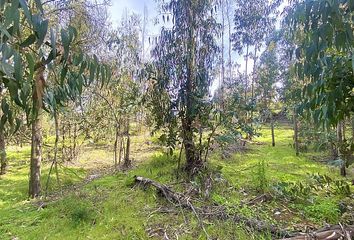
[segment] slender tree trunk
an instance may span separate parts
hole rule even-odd
[[[247,43],[246,50],[246,58],[245,65],[246,63],[245,70],[246,74],[244,75],[246,76],[245,81],[245,87],[244,94],[245,102],[247,102],[247,98],[248,82],[248,62],[249,50],[249,46]]]
[[[228,26],[228,35],[229,33],[228,39],[229,37],[228,55],[229,75],[229,81],[231,81],[232,77],[232,60],[231,53],[232,49],[231,34],[231,27],[230,12],[231,8],[229,0],[226,0],[227,4],[226,9],[227,18]]]
[[[221,31],[222,37],[222,56],[221,54],[222,60],[222,65],[221,74],[222,72],[221,80],[221,84],[220,82],[221,88],[221,109],[224,109],[224,94],[223,92],[224,88],[225,70],[224,50],[225,48],[224,44],[225,26],[225,16],[224,11],[225,5],[224,1],[226,0],[222,0],[222,4],[221,8],[222,12],[222,33]]]
[[[255,77],[255,73],[257,58],[257,47],[255,44],[254,55],[254,63],[252,75],[251,91],[251,95],[253,101],[254,98],[254,91]],[[252,112],[251,114],[253,114],[253,109]],[[251,116],[252,118],[252,115]]]
[[[77,124],[78,123],[74,122],[73,138],[73,158],[75,162],[77,159],[78,152],[77,147]]]
[[[342,127],[343,122],[339,122],[337,126],[337,138],[338,146],[337,151],[338,149],[338,154],[339,158],[340,158],[344,161],[341,166],[340,170],[340,174],[343,176],[346,176],[346,165],[345,161],[347,160],[343,159],[343,158],[341,150],[343,142],[343,125]]]
[[[351,136],[354,141],[354,113],[351,120],[351,124],[352,136]]]
[[[65,154],[66,156],[65,151],[65,124],[66,123],[62,122],[62,131],[61,129],[62,135],[62,139],[61,154],[62,154],[61,157],[63,162],[65,162]]]
[[[120,137],[119,146],[120,146],[119,149],[118,164],[119,166],[121,163],[122,156],[123,150],[123,142],[124,140],[122,136]]]
[[[342,128],[342,139],[345,140],[346,140],[346,131],[345,133],[346,129],[346,125],[345,118],[344,118],[341,124]]]
[[[39,116],[33,121],[32,126],[32,134],[31,155],[30,180],[29,185],[29,196],[32,198],[38,197],[41,191],[41,185],[40,181],[41,173],[42,150],[42,135],[41,130],[42,132],[41,116]]]
[[[72,161],[73,159],[73,154],[72,139],[72,126],[70,121],[72,120],[70,119],[69,118],[68,128],[69,144],[69,159],[67,160]]]
[[[44,77],[44,70],[46,69],[42,66],[36,71],[35,82],[33,92],[33,113],[32,128],[31,151],[30,173],[29,190],[29,197],[34,198],[40,195],[41,189],[41,184],[40,180],[41,174],[42,149],[42,125],[41,121],[42,115],[42,104],[43,104],[42,100],[45,82]]]
[[[124,167],[127,168],[131,166],[130,155],[130,128],[129,130],[130,126],[130,121],[128,117],[126,125],[126,135],[127,137],[126,148],[124,162]]]
[[[298,133],[298,126],[297,115],[295,107],[294,109],[294,113],[293,117],[294,125],[294,141],[296,156],[299,156],[299,150]]]
[[[274,126],[274,120],[272,112],[271,114],[271,130],[272,140],[272,144],[273,148],[275,145],[275,141]]]
[[[2,175],[6,174],[7,169],[7,165],[6,150],[5,136],[3,127],[0,127],[0,160],[0,175]]]
[[[114,150],[114,164],[116,170],[118,167],[118,144],[119,132],[119,128],[118,124],[116,124],[115,131],[115,135]]]
[[[60,182],[59,177],[57,159],[58,150],[59,136],[59,124],[58,115],[56,111],[54,113],[55,132],[55,138],[54,151],[54,155],[52,163],[49,171],[45,189],[45,193],[47,194],[50,181],[50,177],[54,166],[55,169],[55,172],[58,185],[60,186]]]

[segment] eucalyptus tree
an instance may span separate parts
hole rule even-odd
[[[312,118],[317,125],[328,129],[338,125],[346,118],[354,115],[353,80],[354,65],[353,60],[354,39],[353,30],[353,21],[352,17],[354,9],[354,5],[353,1],[347,0],[337,0],[329,2],[324,0],[319,0],[313,1],[305,0],[303,1],[297,1],[289,8],[286,23],[291,27],[292,35],[295,39],[301,34],[300,44],[297,46],[296,53],[297,64],[295,65],[298,77],[306,83],[302,93],[302,104],[300,109],[308,118]],[[338,134],[338,143],[342,162],[341,173],[345,176],[345,167],[351,163],[350,155],[352,155],[354,147],[353,143],[343,141],[341,134]]]
[[[248,72],[248,62],[250,55],[250,49],[253,48],[254,50],[253,58],[254,60],[254,68],[256,61],[257,57],[257,53],[262,45],[265,38],[269,32],[274,26],[275,22],[275,18],[274,13],[280,2],[279,0],[268,0],[264,1],[252,0],[238,0],[235,2],[234,25],[234,33],[232,34],[232,38],[235,50],[240,54],[244,53],[244,49],[246,49],[245,58],[246,69],[245,70],[247,76]],[[247,99],[248,83],[248,77],[245,83],[245,99]],[[252,76],[252,87],[251,91],[252,95],[252,99],[254,96],[254,80]]]
[[[72,27],[60,30],[60,41],[57,37],[57,32],[48,27],[49,20],[45,19],[41,1],[27,2],[23,0],[15,0],[10,2],[1,1],[0,10],[4,17],[1,21],[1,39],[2,59],[0,69],[2,82],[5,88],[9,91],[11,100],[21,107],[27,116],[27,124],[32,126],[29,197],[37,197],[41,191],[40,178],[41,174],[42,146],[42,130],[41,119],[43,115],[43,110],[52,111],[69,99],[77,97],[82,91],[82,87],[88,85],[98,78],[104,83],[109,77],[109,68],[98,64],[97,58],[92,59],[81,52],[71,52],[71,44],[77,35],[76,30]],[[47,81],[53,69],[61,69],[60,78],[51,79]],[[9,110],[3,114],[9,118],[10,110]],[[89,77],[84,76],[89,72]],[[53,86],[48,88],[49,84]]]
[[[211,112],[211,101],[209,95],[209,91],[212,81],[212,75],[211,71],[214,65],[216,55],[218,48],[215,39],[217,33],[220,28],[215,19],[209,14],[213,5],[213,1],[197,0],[193,1],[185,0],[172,0],[162,6],[171,10],[175,23],[172,29],[162,29],[158,44],[152,53],[153,59],[153,63],[150,67],[150,77],[148,95],[147,99],[151,110],[155,119],[155,125],[156,129],[162,129],[163,133],[161,137],[165,142],[171,151],[176,148],[176,143],[180,140],[185,150],[186,165],[185,168],[189,173],[196,173],[203,165],[203,155],[206,149],[202,142],[203,128],[208,127],[208,123]],[[195,141],[197,133],[199,137],[199,141]]]
[[[279,80],[280,71],[280,67],[278,58],[277,53],[277,43],[272,39],[267,45],[266,50],[261,54],[260,60],[257,79],[258,77],[257,85],[259,93],[259,99],[261,111],[265,119],[269,119],[271,124],[272,146],[275,147],[274,125],[274,121],[272,109],[272,105],[274,105],[274,101],[276,98],[276,84]]]
[[[141,69],[142,69],[142,43],[140,39],[140,34],[142,30],[142,26],[140,16],[136,14],[132,14],[123,17],[120,24],[116,30],[111,33],[111,37],[109,43],[110,49],[112,53],[112,63],[115,67],[115,72],[114,76],[116,80],[108,90],[109,94],[114,97],[112,103],[115,107],[115,111],[113,112],[115,125],[115,142],[114,146],[115,158],[115,164],[117,164],[118,153],[117,152],[119,137],[120,139],[119,162],[121,161],[122,151],[124,149],[123,166],[126,168],[131,165],[130,152],[130,146],[131,142],[130,137],[130,124],[132,116],[137,112],[139,104],[139,92],[142,90],[139,82]]]

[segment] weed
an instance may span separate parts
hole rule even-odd
[[[257,191],[261,192],[262,193],[266,192],[268,188],[268,180],[266,174],[266,164],[263,158],[257,165],[256,171],[254,175],[254,179]]]
[[[305,206],[304,211],[305,215],[317,222],[321,223],[322,222],[333,223],[333,224],[338,222],[339,220],[340,214],[340,210],[338,205],[336,201],[332,199],[326,198],[317,198],[314,204],[309,206]]]

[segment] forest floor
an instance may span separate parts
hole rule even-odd
[[[325,154],[316,152],[304,153],[297,157],[291,145],[293,132],[290,127],[282,126],[276,129],[276,147],[271,147],[270,130],[265,127],[262,131],[262,136],[257,138],[244,149],[230,146],[225,149],[217,149],[212,153],[209,163],[209,169],[192,181],[176,180],[177,156],[166,156],[149,136],[135,136],[132,140],[134,167],[127,171],[111,172],[112,154],[109,148],[86,146],[76,162],[61,166],[59,172],[61,184],[66,189],[64,195],[58,190],[54,177],[49,187],[50,193],[48,197],[33,201],[27,201],[28,175],[28,160],[29,148],[10,147],[8,154],[11,164],[8,174],[0,178],[0,239],[180,239],[223,239],[272,239],[269,233],[259,233],[240,222],[224,219],[198,216],[194,213],[164,199],[151,188],[142,188],[134,183],[134,176],[143,176],[168,185],[174,190],[189,196],[195,207],[212,206],[223,206],[229,216],[235,214],[277,225],[283,229],[303,231],[307,229],[315,229],[327,224],[347,223],[354,224],[354,203],[351,182],[354,178],[353,169],[349,170],[350,175],[346,179],[339,176],[339,169],[325,164],[322,160],[326,158]],[[47,180],[48,166],[43,168],[43,183]]]

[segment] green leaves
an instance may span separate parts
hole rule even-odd
[[[300,47],[296,51],[297,60],[296,67],[299,79],[303,80],[306,84],[303,93],[303,107],[314,119],[318,123],[326,123],[326,125],[335,125],[353,111],[352,107],[354,103],[350,92],[353,87],[354,58],[353,51],[353,41],[352,16],[351,11],[345,10],[349,4],[349,0],[338,1],[312,0],[305,0],[300,3],[294,3],[288,14],[287,21],[293,33],[294,39]]]
[[[43,12],[43,7],[41,1],[42,0],[35,0],[35,1],[37,8],[38,10],[39,8],[39,10],[43,15],[44,10]]]
[[[33,34],[31,34],[27,39],[20,44],[20,47],[24,48],[29,46],[33,44],[34,42],[35,44],[36,38],[37,37]]]
[[[33,23],[33,28],[37,38],[37,47],[41,47],[47,34],[48,29],[48,25],[49,21],[48,20],[44,20],[37,14],[32,17]]]
[[[20,54],[16,53],[14,56],[14,76],[18,83],[20,83],[22,80],[22,62]]]
[[[19,1],[21,7],[23,10],[24,14],[26,17],[27,21],[31,24],[32,24],[32,15],[29,9],[26,1],[24,0],[13,0],[13,4],[17,6]],[[16,3],[17,1],[17,5]]]

